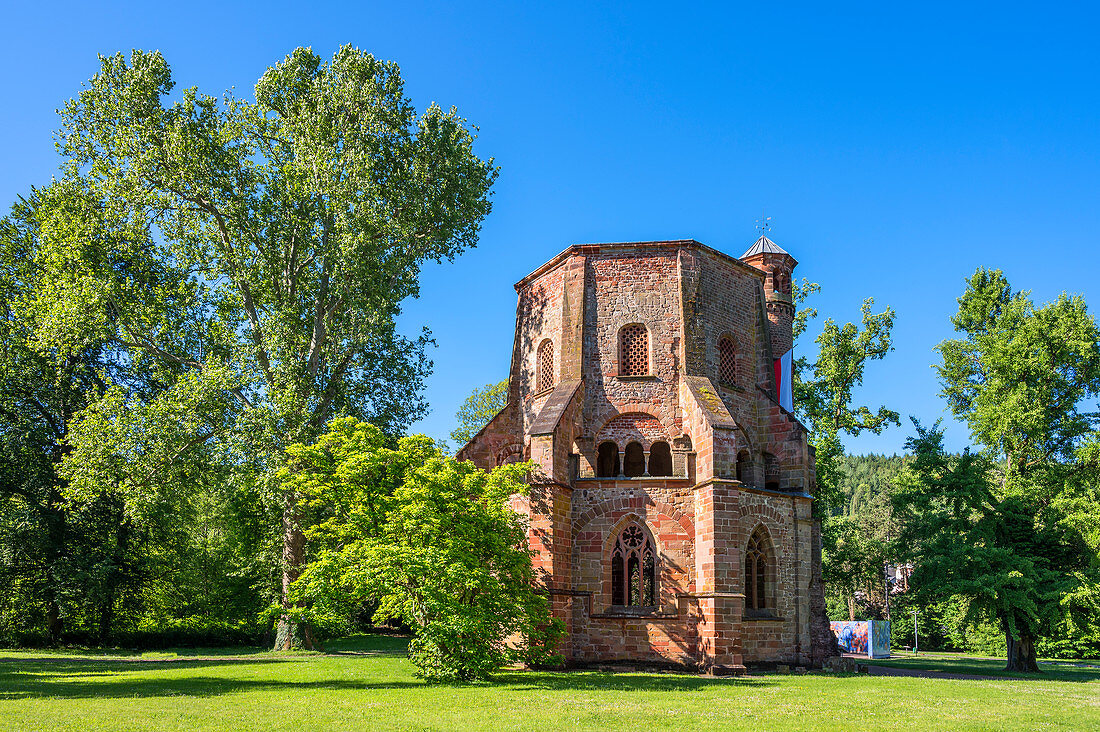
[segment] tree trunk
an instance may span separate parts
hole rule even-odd
[[[1011,633],[1006,632],[1007,652],[1007,664],[1005,670],[1015,672],[1040,672],[1036,659],[1035,644],[1035,637],[1022,631],[1018,638],[1014,638]]]
[[[283,570],[281,594],[281,603],[284,610],[289,611],[293,605],[289,595],[291,586],[300,576],[302,564],[304,560],[305,538],[300,526],[300,518],[296,496],[289,492],[286,497],[283,518]],[[307,623],[295,621],[287,611],[278,619],[274,649],[279,650],[303,649],[312,650],[319,650],[320,646]]]
[[[849,613],[849,620],[853,622],[855,621],[855,601],[853,595],[849,594],[847,598],[848,609]]]
[[[53,590],[49,589],[47,599],[47,628],[51,643],[57,643],[60,639],[63,630],[63,626],[58,605]]]

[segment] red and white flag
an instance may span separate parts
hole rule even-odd
[[[778,400],[780,405],[789,412],[793,412],[792,371],[792,367],[793,349],[783,354],[780,358],[774,360],[774,365],[776,382],[778,389]]]

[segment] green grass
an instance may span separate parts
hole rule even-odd
[[[924,652],[917,654],[895,651],[890,659],[875,660],[866,662],[878,666],[960,674],[972,674],[1033,680],[1037,677],[1033,674],[1009,673],[1004,671],[1006,660],[971,656],[958,653],[934,652]],[[1040,661],[1041,680],[1074,681],[1082,682],[1100,681],[1100,661],[1064,661],[1047,659]]]
[[[1040,678],[962,680],[851,675],[762,675],[736,679],[718,679],[684,674],[571,672],[567,673],[504,672],[494,684],[429,686],[416,679],[401,652],[402,640],[377,635],[329,643],[328,654],[277,654],[258,649],[172,649],[167,656],[0,650],[0,730],[189,729],[265,730],[362,729],[745,729],[760,730],[783,729],[1100,729],[1100,668],[1061,668]],[[997,672],[995,660],[921,657],[888,662],[912,668],[936,668],[961,673]]]

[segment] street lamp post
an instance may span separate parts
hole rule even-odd
[[[918,654],[919,648],[919,642],[917,622],[918,611],[913,609],[914,625],[914,655]]]

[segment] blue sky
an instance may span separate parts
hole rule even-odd
[[[503,168],[479,247],[449,264],[426,269],[421,299],[407,304],[402,322],[408,333],[428,324],[439,344],[427,395],[433,411],[416,429],[444,438],[453,427],[453,412],[471,388],[507,376],[515,311],[514,282],[571,243],[692,237],[736,256],[751,244],[762,208],[773,218],[773,238],[799,259],[798,273],[823,285],[816,303],[823,316],[850,321],[867,295],[897,311],[894,353],[870,367],[859,399],[929,421],[945,415],[932,368],[934,345],[951,334],[948,321],[966,277],[979,265],[1004,269],[1013,284],[1045,302],[1067,289],[1099,303],[1097,233],[1100,229],[1100,66],[1096,11],[1085,4],[871,4],[824,10],[820,4],[758,3],[606,5],[587,3],[259,3],[73,4],[8,3],[0,55],[0,204],[48,180],[59,164],[52,143],[57,108],[97,69],[96,53],[160,48],[172,66],[177,84],[216,93],[232,86],[246,96],[265,68],[301,44],[327,55],[347,41],[400,64],[414,103],[454,105],[481,130],[478,150]],[[904,427],[848,441],[855,452],[900,450],[908,430]],[[948,424],[949,446],[966,444],[966,427]]]

